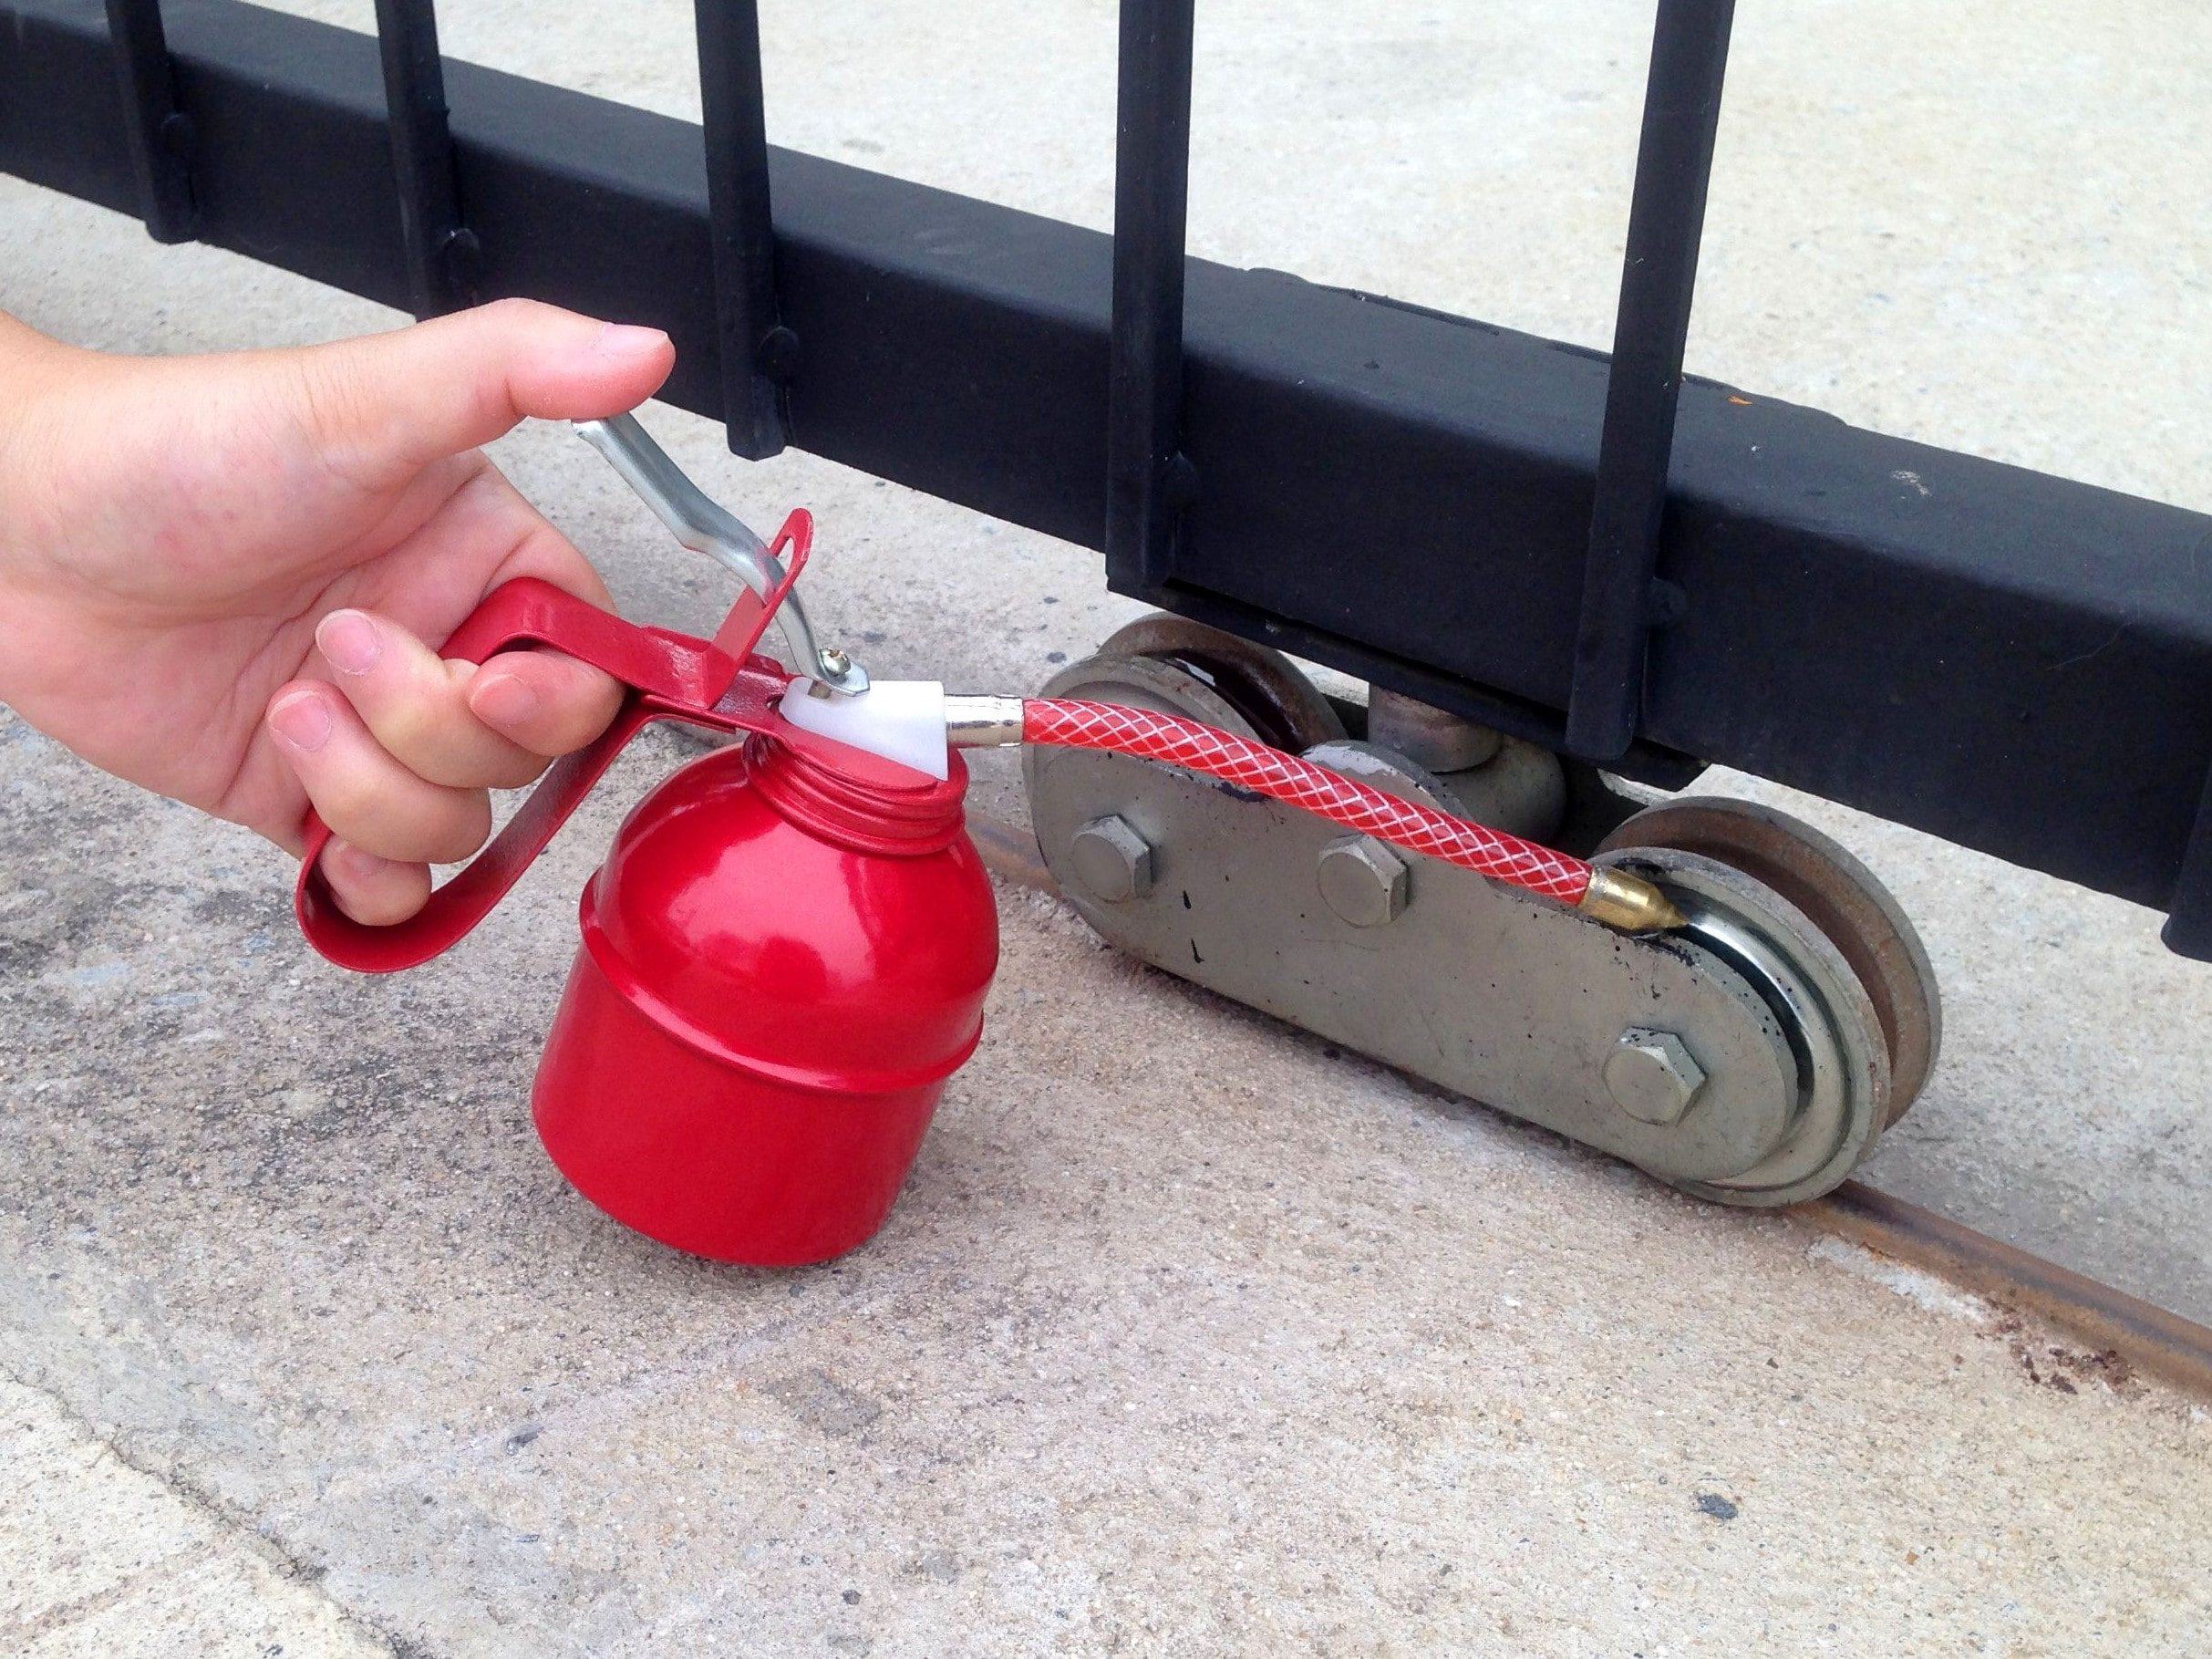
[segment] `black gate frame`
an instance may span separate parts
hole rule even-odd
[[[160,240],[202,240],[419,315],[516,293],[668,328],[680,350],[667,399],[723,420],[737,453],[764,457],[787,443],[1105,553],[1111,586],[1636,775],[1679,783],[1704,762],[1730,764],[2172,914],[2164,937],[2176,950],[2212,959],[2212,517],[1849,427],[1829,417],[1680,372],[1732,6],[1730,0],[1659,0],[1612,358],[1370,296],[1184,256],[1193,0],[1123,0],[1114,237],[766,145],[754,0],[697,0],[706,129],[439,57],[430,0],[377,0],[377,39],[225,0],[0,0],[0,169],[140,218]]]

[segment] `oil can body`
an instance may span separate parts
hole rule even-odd
[[[637,805],[581,899],[583,939],[532,1090],[534,1116],[548,1154],[577,1188],[616,1219],[673,1247],[719,1260],[773,1267],[824,1260],[862,1244],[880,1228],[896,1199],[947,1079],[975,1048],[998,943],[989,881],[962,824],[963,769],[943,783],[860,756],[838,765],[758,737],[690,762]]]

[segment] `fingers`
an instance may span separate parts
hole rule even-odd
[[[602,732],[620,705],[621,687],[597,669],[557,653],[524,650],[496,655],[481,666],[442,660],[407,628],[374,612],[348,608],[328,615],[317,628],[317,644],[334,673],[333,684],[295,680],[273,698],[266,719],[271,735],[333,835],[320,863],[340,908],[364,924],[388,925],[415,914],[431,891],[427,862],[457,862],[480,847],[491,824],[485,788],[520,787],[536,777],[550,758],[580,748]]]
[[[477,850],[490,831],[491,811],[485,793],[433,783],[403,765],[378,743],[349,703],[332,687],[315,681],[295,681],[279,690],[269,706],[265,722],[279,750],[298,777],[312,804],[336,835],[367,853],[404,863],[459,861]]]
[[[547,759],[578,749],[603,731],[618,708],[623,689],[609,675],[553,651],[521,650],[499,654],[481,666],[441,659],[408,630],[372,612],[350,608],[329,614],[317,627],[316,643],[334,670],[336,682],[377,741],[391,756],[429,782],[462,789],[519,787],[538,776]]]
[[[674,364],[674,347],[658,329],[608,323],[534,301],[504,300],[382,334],[306,348],[295,355],[312,420],[323,443],[349,452],[359,469],[407,471],[488,442],[527,417],[579,420],[606,416],[630,409],[656,391]]]
[[[400,862],[382,858],[334,837],[325,847],[319,863],[339,908],[357,922],[372,926],[388,926],[407,919],[422,908],[431,891],[431,875],[426,864]]]
[[[609,676],[574,658],[552,652],[517,651],[492,657],[467,680],[465,695],[468,709],[478,720],[532,757],[533,767],[542,767],[544,759],[565,754],[584,746],[606,728],[620,705],[623,688]]]

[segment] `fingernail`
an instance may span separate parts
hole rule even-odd
[[[493,725],[512,726],[525,722],[538,709],[540,700],[536,693],[517,676],[508,673],[497,673],[480,679],[470,690],[470,702],[475,712]]]
[[[367,673],[380,659],[382,649],[380,631],[372,619],[360,612],[341,610],[326,617],[316,629],[316,642],[327,660],[340,672],[356,675]]]
[[[326,855],[326,861],[336,864],[342,873],[358,882],[367,882],[374,879],[390,866],[390,861],[348,844],[335,843]]]
[[[300,750],[310,752],[321,750],[333,730],[330,713],[318,694],[304,690],[282,700],[271,709],[267,721],[281,740]]]
[[[604,326],[590,348],[594,355],[605,358],[633,359],[657,352],[667,343],[667,337],[663,331],[646,327],[609,323]]]

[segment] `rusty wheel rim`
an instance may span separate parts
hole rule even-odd
[[[1340,718],[1320,691],[1279,651],[1182,617],[1158,612],[1125,625],[1104,642],[1098,655],[1102,658],[1137,656],[1171,663],[1237,709],[1261,739],[1294,753],[1347,736]]]

